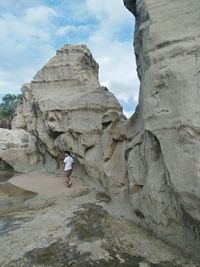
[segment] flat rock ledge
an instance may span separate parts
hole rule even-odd
[[[86,188],[78,178],[73,177],[73,187],[69,189],[64,186],[64,177],[51,175],[44,172],[35,172],[12,178],[9,182],[0,184],[0,196],[4,201],[0,213],[0,266],[4,267],[47,266],[61,267],[72,266],[78,267],[87,266],[120,266],[149,267],[178,267],[182,266],[186,267],[195,267],[199,266],[190,260],[183,257],[180,251],[171,247],[154,237],[147,231],[123,219],[115,216],[113,208],[107,199],[93,191]],[[6,206],[6,199],[10,204]]]

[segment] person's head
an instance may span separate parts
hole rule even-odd
[[[70,156],[70,151],[66,150],[68,151],[65,151],[65,155],[68,156]]]

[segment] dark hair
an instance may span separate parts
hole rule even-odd
[[[70,151],[66,150],[65,153],[69,155],[70,155]]]

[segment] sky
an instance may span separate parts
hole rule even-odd
[[[135,60],[133,46],[134,16],[124,7],[123,0],[75,0],[71,1],[67,0],[0,0],[0,94],[0,98],[7,93],[16,94],[21,93],[20,89],[23,84],[31,81],[33,77],[51,57],[55,55],[56,50],[62,47],[66,44],[86,44],[91,51],[95,59],[99,64],[99,79],[101,84],[107,86],[109,91],[113,92],[123,107],[124,113],[129,117],[134,111],[138,101],[138,93],[139,83],[136,72]]]

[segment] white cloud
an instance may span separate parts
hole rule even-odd
[[[127,18],[128,20],[129,15],[126,11],[123,5],[123,1],[119,0],[96,0],[94,5],[94,0],[86,0],[86,4],[89,11],[91,13],[106,27],[114,26],[117,30],[116,26],[121,25],[127,23]]]
[[[50,30],[51,25],[50,23],[52,18],[56,16],[56,14],[54,10],[48,7],[38,6],[38,7],[26,9],[20,16],[18,16],[8,13],[2,14],[0,18],[0,34],[1,38],[10,39],[14,40],[17,44],[21,44],[29,42],[34,38],[37,38],[39,42],[49,39],[51,32],[51,28]]]
[[[127,114],[134,111],[138,101],[139,81],[136,72],[136,67],[132,42],[132,40],[123,40],[122,36],[128,25],[132,25],[132,32],[133,30],[134,18],[125,8],[123,5],[123,1],[119,0],[95,0],[95,6],[93,0],[85,0],[89,11],[97,19],[99,23],[94,32],[90,36],[87,43],[93,54],[100,66],[100,71],[99,75],[101,84],[109,88],[109,90],[113,92],[120,102],[124,103],[124,109]],[[130,111],[130,106],[125,106],[132,101],[132,111]],[[129,28],[130,31],[131,26]]]
[[[124,111],[124,115],[128,118],[130,118],[133,114],[133,112],[131,111]]]
[[[78,32],[86,32],[90,30],[91,28],[91,26],[89,25],[77,25],[79,26],[71,25],[67,25],[63,26],[59,28],[58,29],[55,34],[55,35],[60,36],[69,35],[67,34],[74,32],[72,33],[77,33],[78,35]]]
[[[41,0],[31,0],[27,1],[21,0],[1,0],[0,4],[1,4],[2,9],[5,9],[5,11],[9,11],[11,10],[18,11],[23,9],[26,8],[40,5],[41,4]]]
[[[36,7],[29,7],[18,14],[6,13],[1,14],[0,21],[0,37],[1,41],[0,54],[1,67],[0,72],[0,77],[1,81],[0,86],[0,93],[6,93],[19,92],[19,89],[24,82],[28,82],[39,68],[55,53],[55,49],[51,44],[51,36],[53,29],[51,22],[56,17],[56,12],[51,8],[44,6],[38,6]]]
[[[123,100],[124,102],[128,102],[132,98],[135,100],[132,106],[135,106],[137,102],[138,94],[139,83],[137,75],[135,70],[136,68],[133,55],[131,56],[129,55],[133,54],[133,50],[130,44],[125,44],[121,45],[116,42],[107,42],[105,47],[100,49],[96,51],[97,55],[97,60],[100,65],[100,80],[103,85],[106,81],[107,86],[115,95],[119,99]],[[112,49],[107,49],[107,47],[112,47]],[[103,53],[103,58],[100,57]]]
[[[38,6],[36,7],[31,7],[27,9],[24,16],[24,20],[30,24],[35,25],[42,25],[42,26],[49,23],[51,18],[57,16],[57,14],[55,10],[46,6]]]

